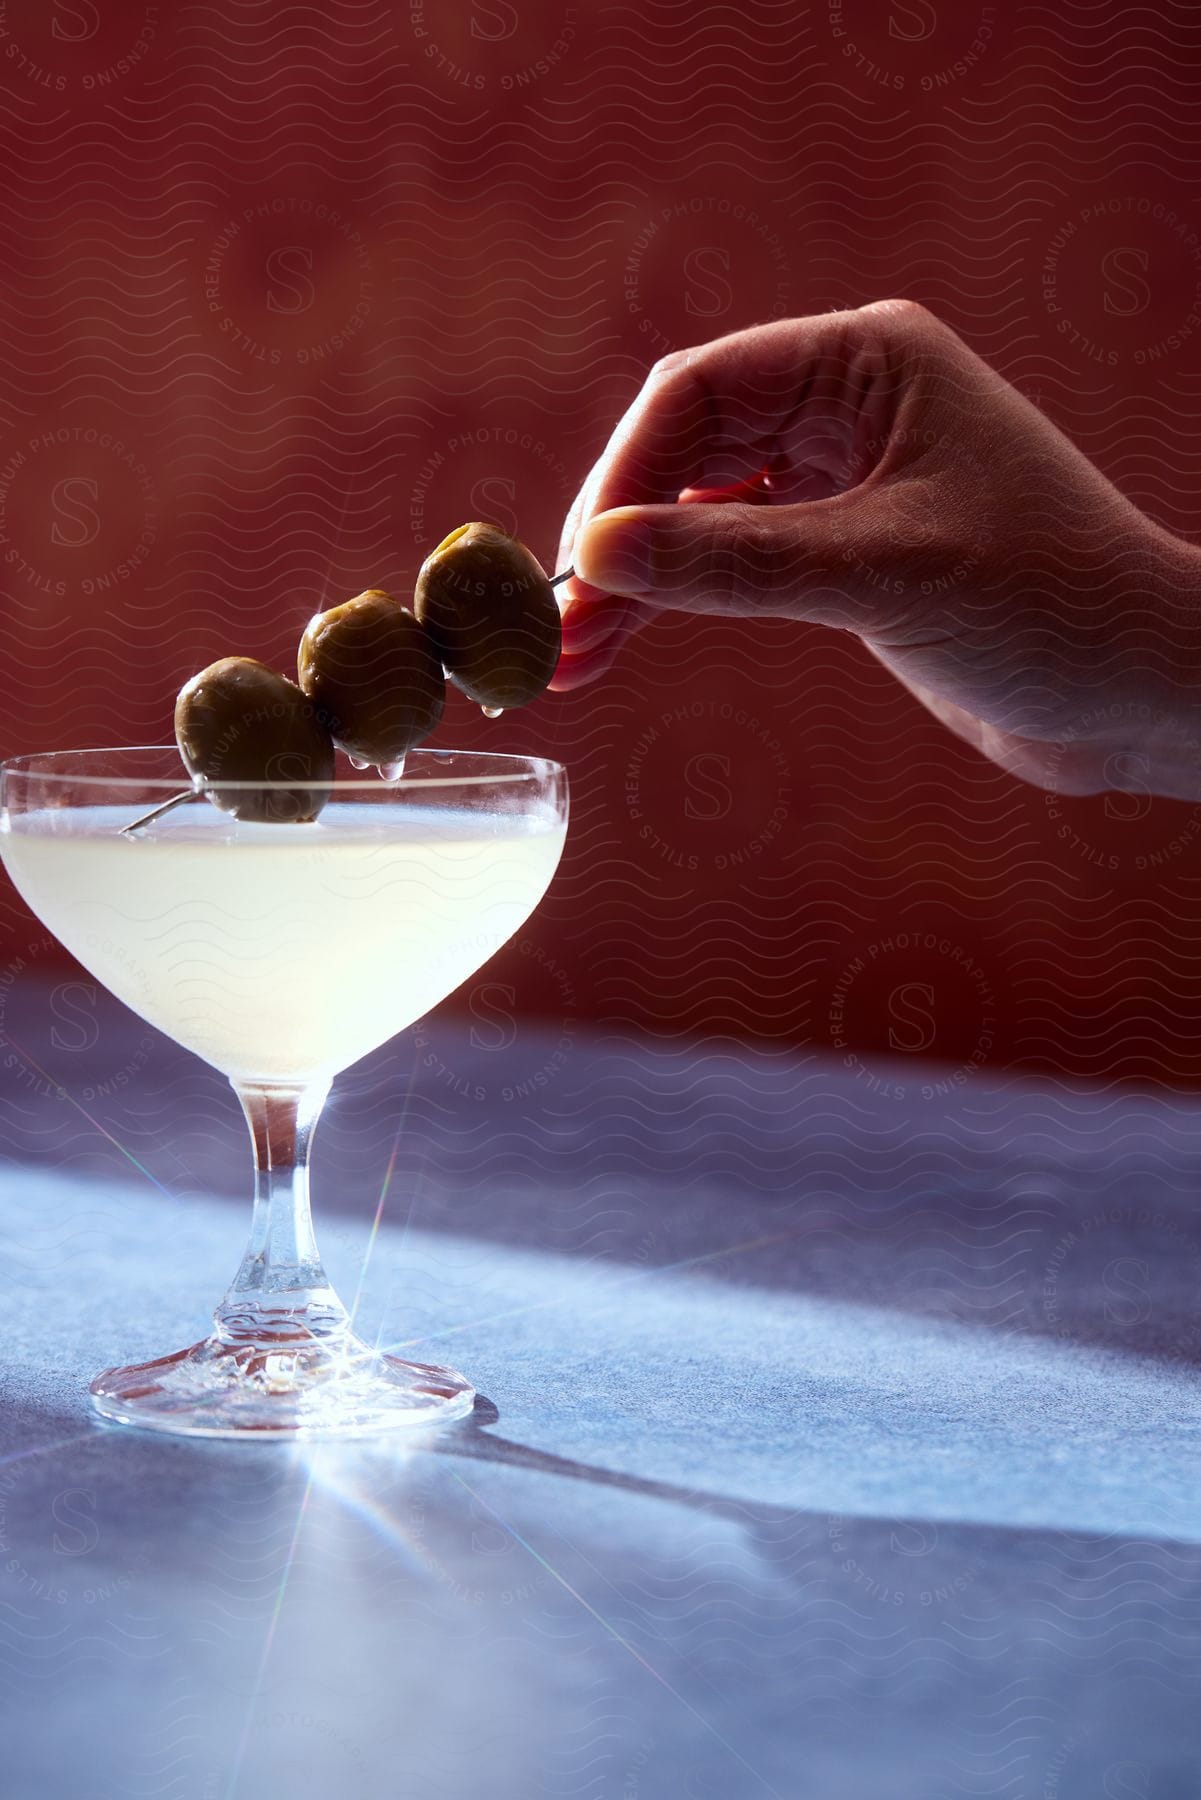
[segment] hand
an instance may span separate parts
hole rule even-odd
[[[852,311],[773,323],[673,354],[656,364],[568,513],[557,568],[573,564],[578,577],[564,586],[564,654],[553,684],[560,691],[591,680],[608,668],[624,639],[661,609],[808,620],[852,631],[941,721],[999,765],[1038,785],[1075,793],[1130,786],[1191,798],[1201,795],[1201,553],[1158,526],[1126,499],[1050,421],[919,304],[886,300]]]

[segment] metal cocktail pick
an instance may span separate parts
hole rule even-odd
[[[170,811],[175,807],[192,798],[197,789],[188,789],[174,796],[120,829],[121,834],[126,834],[139,828]]]
[[[162,816],[177,806],[192,798],[195,793],[202,790],[190,788],[167,800],[120,829],[122,834],[128,834]],[[549,585],[554,588],[573,576],[575,571],[572,567],[568,568],[551,578]]]

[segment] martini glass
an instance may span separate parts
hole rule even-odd
[[[128,1424],[193,1435],[365,1433],[446,1421],[470,1411],[475,1391],[456,1370],[403,1361],[359,1340],[322,1267],[309,1214],[308,1157],[317,1118],[335,1075],[429,1011],[478,968],[525,922],[547,889],[561,855],[568,812],[566,773],[551,760],[423,749],[408,754],[402,780],[335,779],[320,817],[308,823],[244,822],[211,802],[249,788],[281,791],[280,814],[286,820],[297,781],[194,783],[188,799],[132,833],[122,828],[187,787],[174,746],[73,751],[19,757],[0,766],[0,856],[19,894],[80,963],[140,1016],[227,1075],[249,1121],[256,1169],[251,1235],[245,1255],[203,1341],[145,1364],[106,1370],[90,1386],[99,1413]]]

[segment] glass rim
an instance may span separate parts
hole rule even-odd
[[[418,747],[407,755],[439,758],[468,757],[499,763],[533,765],[521,768],[475,775],[400,776],[386,781],[377,772],[325,779],[307,777],[220,780],[189,774],[181,759],[179,776],[131,776],[59,772],[30,766],[59,759],[130,755],[149,752],[179,752],[176,744],[162,745],[127,745],[26,753],[0,761],[0,780],[12,775],[43,781],[113,789],[123,787],[177,794],[189,791],[200,797],[207,792],[277,791],[290,792],[309,787],[331,793],[366,792],[398,793],[407,789],[493,786],[551,779],[565,774],[564,765],[552,759],[518,753]]]

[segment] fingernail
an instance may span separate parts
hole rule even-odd
[[[603,514],[585,525],[575,543],[574,566],[582,580],[607,592],[636,593],[649,589],[652,584],[652,540],[650,528],[635,519]]]

